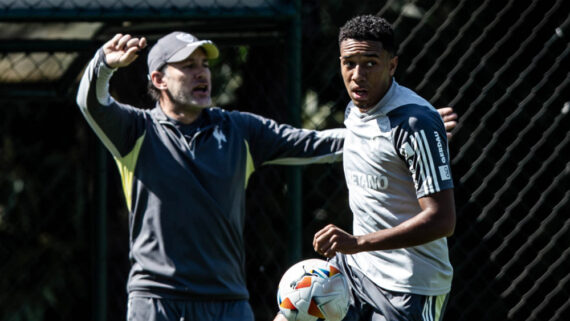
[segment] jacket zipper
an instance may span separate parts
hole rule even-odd
[[[203,128],[198,128],[196,132],[192,136],[188,142],[186,138],[186,137],[175,125],[170,122],[166,121],[159,121],[160,124],[165,125],[172,128],[175,132],[180,140],[180,137],[190,152],[192,159],[195,159],[195,152],[196,140],[199,135],[213,127],[214,125],[211,124]]]

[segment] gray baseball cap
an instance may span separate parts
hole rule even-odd
[[[176,31],[165,36],[161,37],[149,52],[147,61],[149,70],[149,74],[153,71],[158,70],[163,67],[166,63],[173,63],[182,61],[189,57],[196,49],[202,47],[205,51],[208,58],[213,59],[219,57],[219,50],[211,40],[200,40],[194,36],[188,33]]]

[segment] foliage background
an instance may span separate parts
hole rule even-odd
[[[400,63],[395,77],[400,83],[417,91],[437,106],[452,105],[462,118],[450,145],[458,221],[455,235],[448,240],[456,276],[445,320],[567,320],[570,316],[569,265],[569,126],[569,2],[563,0],[477,1],[436,0],[359,2],[303,0],[299,11],[301,28],[301,83],[289,78],[290,20],[282,17],[291,1],[268,1],[268,8],[258,15],[240,7],[249,1],[185,1],[141,1],[91,2],[92,12],[72,8],[81,1],[1,1],[0,63],[0,320],[26,320],[125,319],[125,286],[128,268],[127,214],[115,165],[88,127],[75,105],[75,93],[81,69],[104,41],[118,31],[146,35],[151,41],[170,30],[183,29],[216,41],[224,57],[212,63],[216,102],[226,108],[255,112],[285,122],[291,122],[289,87],[299,84],[302,92],[301,125],[310,128],[342,127],[343,112],[348,99],[338,72],[337,28],[355,14],[379,13],[395,24],[400,44]],[[275,312],[275,290],[278,279],[288,265],[291,197],[290,168],[271,166],[257,170],[249,182],[246,232],[248,285],[257,319],[270,319]],[[315,257],[310,245],[313,233],[329,221],[351,229],[341,164],[302,167],[302,257]],[[147,107],[152,106],[145,94],[144,55],[130,68],[117,72],[110,88],[119,100]],[[139,7],[151,2],[155,18]],[[63,38],[68,30],[77,30],[68,40]],[[99,246],[103,237],[106,243],[102,253]],[[108,267],[101,272],[101,259]],[[51,11],[44,6],[62,6]],[[101,288],[101,277],[108,281]]]

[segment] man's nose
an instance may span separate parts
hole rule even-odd
[[[360,80],[362,80],[366,78],[366,72],[364,68],[361,67],[363,66],[357,65],[356,65],[354,69],[353,78],[355,81]]]
[[[203,67],[199,67],[195,75],[195,78],[201,79],[206,77],[209,72],[209,67],[201,66]]]

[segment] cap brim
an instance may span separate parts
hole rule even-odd
[[[180,62],[184,60],[190,56],[196,49],[202,47],[205,51],[208,59],[216,59],[219,55],[219,51],[217,47],[211,41],[207,40],[203,40],[192,43],[188,44],[188,45],[177,52],[166,61],[168,63],[173,63]]]

